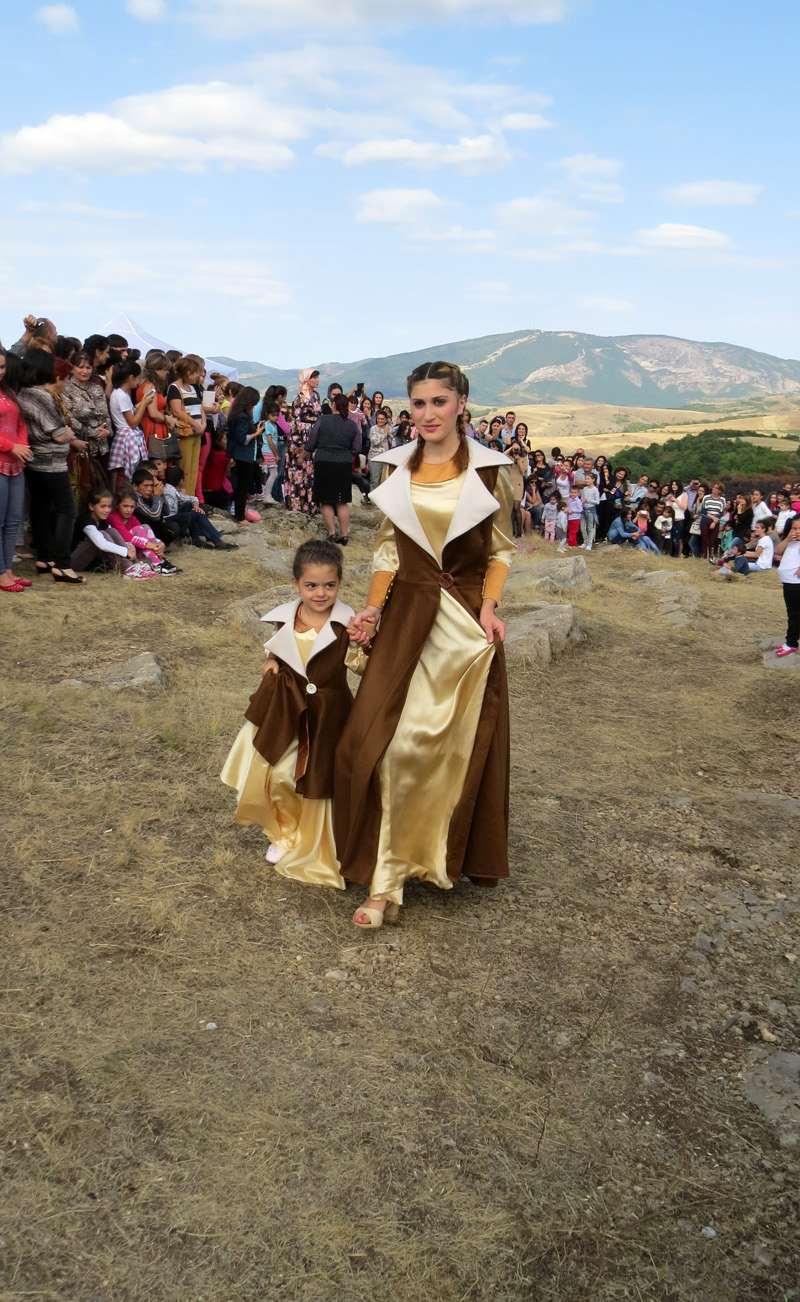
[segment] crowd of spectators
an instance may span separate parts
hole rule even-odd
[[[230,513],[241,527],[261,519],[268,506],[322,519],[330,539],[347,545],[353,487],[367,506],[383,468],[371,458],[415,437],[408,409],[393,410],[381,392],[332,383],[321,397],[318,369],[300,371],[298,391],[290,400],[286,386],[272,385],[264,393],[209,370],[201,355],[151,350],[144,357],[121,336],[64,337],[49,319],[27,317],[23,336],[0,356],[0,589],[17,593],[32,585],[12,572],[14,557],[26,554],[22,519],[27,515],[38,574],[78,586],[88,570],[118,570],[127,578],[142,579],[180,573],[165,552],[181,539],[208,550],[236,549],[212,523],[213,512]],[[788,483],[765,499],[758,489],[727,499],[722,484],[660,482],[643,475],[633,482],[627,468],[579,449],[573,454],[531,448],[528,427],[511,412],[476,422],[466,413],[468,435],[508,455],[511,462],[514,534],[522,539],[537,532],[560,550],[609,544],[677,557],[706,558],[726,572],[757,573],[772,569],[776,549],[800,509],[800,483]]]

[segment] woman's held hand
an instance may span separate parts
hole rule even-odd
[[[506,627],[504,622],[498,618],[495,612],[495,602],[490,599],[485,599],[482,604],[479,621],[489,644],[494,644],[495,635],[499,636],[501,643],[505,640]]]
[[[270,673],[277,675],[279,671],[279,665],[277,660],[273,657],[269,657],[264,665],[262,672],[262,676],[265,676]]]
[[[379,607],[367,607],[362,611],[355,615],[348,625],[348,632],[351,641],[360,646],[367,646],[375,634],[376,626],[381,614]]]

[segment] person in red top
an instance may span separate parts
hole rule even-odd
[[[6,378],[7,354],[0,348],[0,590],[19,593],[31,585],[30,580],[16,579],[12,570],[14,551],[24,508],[25,484],[23,472],[25,462],[32,458],[26,426],[16,401],[14,391]]]
[[[205,504],[227,510],[234,499],[228,474],[231,461],[228,456],[226,436],[224,430],[215,430],[212,439],[212,446],[203,470],[202,485]]]

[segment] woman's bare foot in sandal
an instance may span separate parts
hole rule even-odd
[[[364,903],[354,914],[353,921],[356,926],[365,929],[376,929],[381,927],[385,922],[389,923],[396,922],[399,914],[399,905],[390,901],[378,900],[369,897]]]

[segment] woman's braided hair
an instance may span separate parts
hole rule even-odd
[[[469,393],[469,379],[457,365],[441,361],[434,361],[417,366],[407,378],[407,391],[410,398],[414,385],[435,379],[467,400]],[[457,427],[460,438],[459,447],[453,461],[459,474],[469,467],[469,451],[467,441],[466,419],[463,411],[457,417]],[[418,433],[415,450],[408,463],[408,467],[411,472],[417,471],[422,464],[425,444],[422,435]]]

